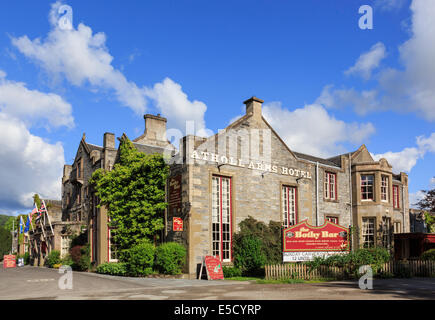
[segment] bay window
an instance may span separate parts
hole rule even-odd
[[[374,198],[374,175],[361,175],[361,198],[363,201],[366,200],[373,200]]]

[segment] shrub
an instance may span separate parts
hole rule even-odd
[[[71,266],[73,270],[82,271],[86,271],[89,269],[90,265],[90,250],[89,245],[83,246],[77,246],[79,245],[72,247],[71,251],[70,252],[71,258],[73,262]]]
[[[182,270],[185,260],[186,255],[186,251],[185,247],[178,243],[172,242],[167,242],[169,243],[164,243],[157,247],[156,252],[156,257],[155,264],[157,268],[161,273],[166,274],[180,274]]]
[[[155,253],[156,249],[152,244],[145,242],[135,246],[129,250],[125,250],[121,256],[123,261],[125,261],[127,269],[130,274],[135,276],[144,275],[148,275],[152,273],[154,264]]]
[[[61,262],[60,256],[60,252],[57,250],[52,250],[47,256],[46,260],[45,261],[47,266],[51,268],[56,264],[60,264]]]
[[[249,235],[242,238],[237,239],[234,244],[234,261],[235,267],[240,269],[242,271],[242,275],[247,276],[259,276],[264,274],[264,265],[266,261],[266,257],[262,249],[263,244],[261,240],[255,236]]]
[[[358,271],[361,266],[366,265],[371,265],[374,275],[376,275],[380,269],[382,265],[390,260],[391,256],[390,252],[384,248],[361,248],[363,249],[358,249],[347,254],[333,255],[326,258],[316,257],[314,260],[307,263],[311,270],[316,269],[321,265],[333,266],[345,268],[343,269],[345,276],[352,276],[358,277],[359,275]]]
[[[426,251],[421,255],[421,259],[423,260],[426,260],[435,261],[435,249],[431,249]]]
[[[73,261],[70,255],[68,253],[68,255],[61,259],[61,265],[67,266],[71,266],[73,265]]]
[[[105,263],[101,264],[96,268],[96,272],[101,274],[105,274],[123,276],[127,275],[127,264],[122,262],[118,262],[120,263]]]
[[[258,221],[251,217],[249,217],[240,223],[240,232],[234,235],[234,240],[236,241],[247,236],[254,236],[260,239],[263,242],[262,251],[264,254],[266,259],[265,263],[270,264],[277,264],[282,263],[282,230],[281,223],[274,221],[270,221],[268,226],[262,222]]]
[[[235,267],[230,267],[224,266],[223,269],[224,278],[227,278],[238,277],[242,276],[242,274],[241,270]]]

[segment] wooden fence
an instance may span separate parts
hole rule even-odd
[[[338,279],[336,280],[348,279],[351,275],[347,274],[346,270],[342,267],[321,265],[318,269],[310,270],[308,265],[301,263],[287,263],[289,264],[271,265],[265,265],[265,278],[268,280],[293,279],[315,280],[318,279]],[[390,261],[382,266],[379,272],[387,276],[404,277],[435,277],[435,261],[428,261],[414,260],[412,261]]]

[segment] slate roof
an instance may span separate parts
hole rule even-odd
[[[339,161],[332,161],[332,159],[325,159],[309,155],[293,151],[297,158],[303,159],[314,162],[318,162],[325,165],[333,166],[337,167],[341,167],[341,165],[340,156],[334,157],[335,158],[333,159],[338,158]]]

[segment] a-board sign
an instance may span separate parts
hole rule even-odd
[[[317,256],[328,256],[334,254],[346,253],[350,250],[349,243],[349,229],[326,220],[324,225],[318,227],[309,225],[306,220],[283,230],[283,262],[308,261],[313,259]]]
[[[202,263],[200,272],[199,279],[202,279],[203,274],[205,273],[208,280],[223,280],[224,278],[222,266],[219,256],[205,256]]]
[[[183,219],[179,217],[174,217],[173,220],[173,231],[183,231]]]
[[[4,255],[3,264],[3,268],[12,268],[16,267],[16,256],[14,255]]]

